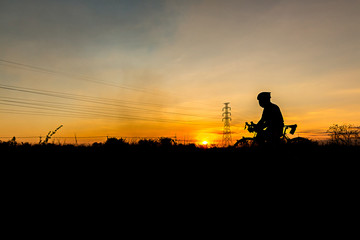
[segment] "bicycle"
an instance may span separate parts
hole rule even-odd
[[[247,121],[245,124],[245,128],[243,129],[247,129],[250,133],[254,133],[254,137],[244,137],[236,142],[233,147],[248,147],[263,144],[261,143],[266,143],[266,141],[260,141],[260,139],[256,137],[259,131],[256,124],[252,122],[249,124]],[[294,125],[284,125],[284,126],[281,137],[280,138],[280,143],[282,144],[295,143],[302,143],[302,144],[311,142],[309,139],[301,137],[292,138],[292,139],[288,137],[287,132],[289,128],[290,130],[289,134],[293,135],[295,132],[297,128],[297,124],[292,124]]]

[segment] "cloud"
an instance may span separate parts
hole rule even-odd
[[[90,56],[99,51],[105,51],[128,52],[134,49],[143,49],[147,51],[155,48],[165,39],[171,36],[174,22],[169,17],[169,12],[165,11],[165,5],[163,1],[113,1],[99,2],[93,1],[8,1],[1,4],[0,17],[0,28],[1,32],[0,43],[8,48],[20,48],[28,53],[47,55],[56,54],[60,57],[82,55]]]

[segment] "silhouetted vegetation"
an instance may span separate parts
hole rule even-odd
[[[289,160],[298,159],[307,160],[315,158],[320,159],[329,159],[333,157],[343,157],[340,159],[357,159],[360,152],[360,146],[356,144],[343,144],[342,140],[319,144],[317,141],[293,142],[276,146],[255,146],[233,147],[222,148],[218,147],[206,148],[200,145],[190,144],[179,144],[173,139],[169,138],[147,139],[142,139],[135,143],[129,142],[122,138],[109,138],[104,142],[96,142],[92,144],[84,145],[61,144],[47,143],[34,144],[26,143],[18,143],[15,137],[8,141],[0,141],[0,151],[2,155],[9,159],[16,157],[21,157],[33,161],[40,158],[48,160],[57,159],[67,160],[72,159],[76,160],[93,159],[122,160],[139,159],[153,161],[159,159],[158,157],[166,156],[168,160],[175,159],[190,160],[188,159],[201,160],[211,160],[216,156],[222,156],[216,160],[242,160],[261,159],[270,161],[281,160]]]
[[[46,136],[44,141],[40,140],[42,139],[40,137],[39,144],[47,144],[48,142],[51,138],[59,129],[63,127],[63,125],[61,125],[53,131],[49,131],[47,135]]]
[[[344,125],[332,124],[327,131],[330,137],[330,141],[332,144],[341,145],[358,145],[360,142],[359,143],[360,137],[360,130],[359,132],[360,126],[356,126],[351,124],[342,124]]]

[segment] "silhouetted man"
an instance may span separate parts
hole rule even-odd
[[[275,104],[271,103],[270,98],[270,92],[260,92],[257,97],[260,106],[264,108],[261,119],[256,126],[258,134],[257,135],[257,139],[262,142],[278,143],[283,132],[284,123],[282,114],[279,107]]]

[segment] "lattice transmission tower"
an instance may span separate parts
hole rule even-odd
[[[226,102],[228,103],[224,103],[225,105],[222,109],[223,112],[222,115],[223,116],[222,120],[224,123],[223,132],[222,145],[225,147],[232,145],[232,141],[230,125],[230,121],[232,120],[230,116],[231,116],[231,107],[229,107],[230,102]]]

